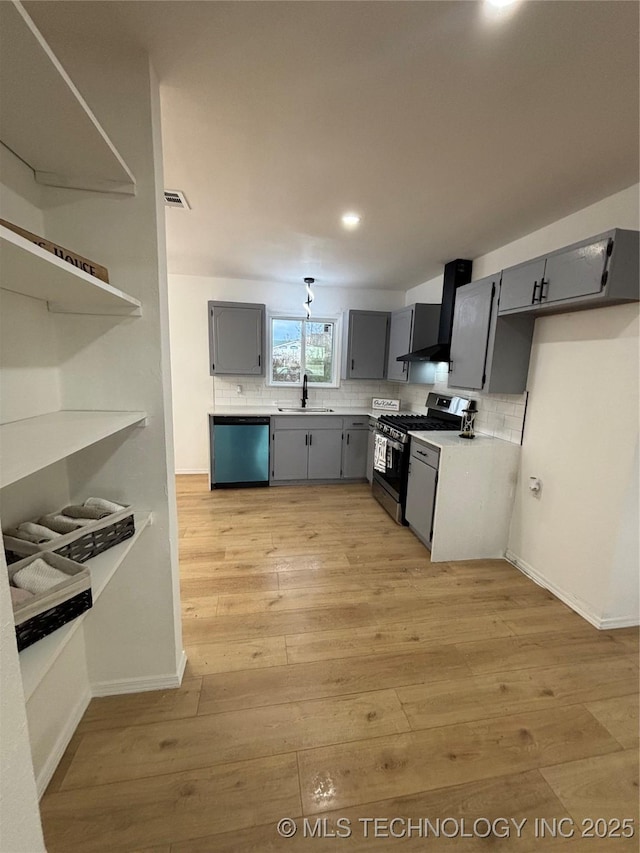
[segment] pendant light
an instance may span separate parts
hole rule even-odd
[[[311,277],[304,278],[304,282],[306,286],[306,295],[307,297],[304,303],[305,309],[307,315],[307,319],[310,319],[311,313],[311,303],[313,302],[314,296],[312,291],[311,286],[315,281],[315,279]]]

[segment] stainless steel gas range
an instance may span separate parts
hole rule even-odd
[[[448,396],[431,392],[428,396],[426,404],[429,412],[425,415],[409,414],[383,415],[379,418],[375,435],[374,469],[372,485],[372,494],[398,523],[406,524],[405,513],[409,460],[409,431],[439,430],[448,431],[460,431],[462,424],[462,411],[468,406],[469,400],[465,398]]]

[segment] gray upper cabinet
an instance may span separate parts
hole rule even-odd
[[[526,388],[532,338],[535,319],[532,315],[499,317],[500,273],[460,287],[456,293],[451,348],[451,363],[448,383],[449,387],[510,394],[522,393]]]
[[[544,274],[545,264],[545,259],[541,258],[502,271],[502,289],[500,309],[501,313],[515,309],[529,308],[533,305],[539,291]]]
[[[613,248],[610,240],[606,238],[589,244],[570,249],[550,256],[546,259],[545,274],[539,298],[541,302],[569,299],[600,293],[606,282],[605,272],[609,255],[609,247]]]
[[[391,318],[387,372],[387,380],[392,381],[408,381],[408,370],[409,364],[405,362],[397,362],[397,357],[410,352],[413,323],[413,306],[408,307],[392,313]]]
[[[457,288],[452,335],[449,386],[470,389],[482,389],[484,384],[491,315],[495,293],[495,281],[487,279],[483,279]]]
[[[499,311],[501,315],[525,312],[536,316],[638,301],[640,297],[638,283],[639,236],[637,231],[614,229],[531,261],[503,271]]]
[[[389,340],[389,351],[387,369],[387,380],[392,381],[433,381],[433,376],[423,380],[418,379],[410,374],[415,366],[407,362],[398,362],[397,358],[412,351],[424,348],[437,343],[440,314],[440,304],[417,303],[392,313]]]
[[[264,375],[264,346],[265,306],[258,304],[210,301],[208,305],[209,315],[209,330],[210,374],[247,375]]]
[[[348,312],[345,321],[345,341],[342,378],[349,379],[385,379],[390,313],[384,312],[353,310]]]

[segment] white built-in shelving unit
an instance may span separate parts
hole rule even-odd
[[[25,698],[28,701],[55,660],[86,618],[90,618],[91,610],[20,652],[20,660]],[[133,536],[83,564],[91,573],[92,600],[95,605],[111,579],[119,568],[146,528],[152,522],[152,513],[134,513],[135,532]]]
[[[78,90],[21,4],[5,2],[3,8],[0,59],[0,77],[12,83],[2,91],[2,142],[33,170],[36,181],[45,185],[83,189],[105,192],[135,193],[135,178]]]
[[[59,411],[0,425],[0,488],[7,486],[110,436],[131,426],[144,423],[146,416],[144,412],[76,411]]]
[[[19,0],[0,3],[0,154],[10,167],[9,181],[1,175],[2,218],[107,266],[110,284],[89,275],[4,226],[0,226],[0,319],[5,333],[0,366],[0,476],[0,510],[5,527],[95,494],[135,507],[135,535],[87,562],[92,578],[93,608],[18,655],[23,685],[1,683],[2,696],[24,701],[38,793],[43,791],[91,696],[179,685],[183,666],[178,598],[175,504],[170,436],[166,270],[159,233],[162,229],[160,138],[157,84],[142,51],[109,49],[66,38],[53,26],[56,48],[70,62],[78,89]],[[125,144],[139,183],[79,90],[109,117],[111,135]],[[10,644],[12,627],[1,623],[2,643]],[[1,759],[10,763],[13,752],[0,744]],[[45,24],[57,11],[41,9]],[[7,580],[2,578],[0,595],[8,597]]]
[[[141,316],[141,301],[81,270],[0,224],[0,250],[1,288],[5,290],[45,301],[50,312],[61,313]]]

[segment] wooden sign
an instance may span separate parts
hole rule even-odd
[[[378,398],[372,398],[372,409],[390,411],[399,411],[400,407],[400,400],[396,399]]]
[[[0,218],[0,224],[55,255],[59,258],[73,265],[77,268],[107,283],[109,282],[108,272],[107,268],[96,263],[51,241],[30,232],[5,220]]]

